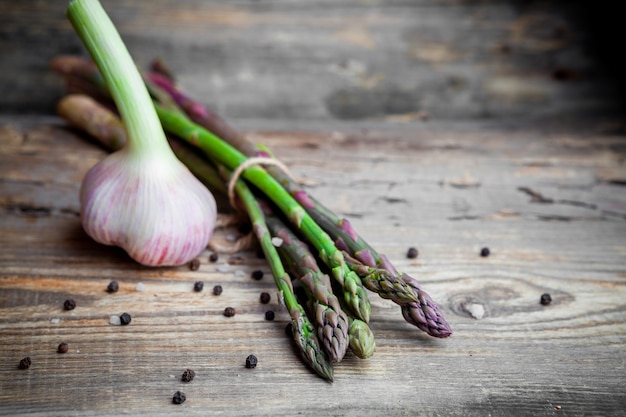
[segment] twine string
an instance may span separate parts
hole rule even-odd
[[[287,167],[280,161],[274,158],[262,157],[251,157],[237,167],[235,171],[232,173],[228,182],[228,197],[231,206],[237,210],[238,210],[235,199],[235,185],[237,181],[246,169],[253,165],[272,165],[277,166],[283,170],[289,177],[292,177]]]

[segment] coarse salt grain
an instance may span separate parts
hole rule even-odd
[[[53,318],[49,321],[53,324],[58,324],[60,321],[60,319],[58,318]]]
[[[234,272],[235,277],[242,277],[246,276],[246,275],[245,271],[241,269],[238,269],[234,271]]]
[[[468,313],[473,317],[478,320],[482,319],[484,317],[485,311],[484,306],[480,304],[470,304],[470,305],[466,307]]]
[[[109,322],[111,325],[120,326],[121,324],[121,320],[119,316],[117,315],[111,315],[110,318]]]
[[[271,239],[271,243],[276,247],[280,247],[283,243],[283,239],[282,239],[278,237],[274,237]]]
[[[146,291],[146,286],[142,282],[138,282],[135,288],[136,291],[142,292]]]
[[[216,270],[219,272],[229,272],[231,268],[229,264],[227,263],[221,263],[216,266]]]

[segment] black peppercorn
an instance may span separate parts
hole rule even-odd
[[[490,254],[490,249],[487,247],[483,247],[480,252],[480,256],[483,257],[488,257]]]
[[[541,295],[540,299],[540,303],[543,305],[547,305],[551,304],[552,300],[552,299],[550,295],[551,294],[545,293]]]
[[[209,257],[209,261],[213,263],[217,262],[217,261],[219,257],[217,253],[211,253],[211,255]]]
[[[231,317],[235,315],[236,313],[235,309],[232,307],[226,307],[224,310],[223,315],[227,317]]]
[[[260,295],[260,302],[263,304],[267,304],[269,303],[271,298],[270,294],[266,292],[262,292]]]
[[[117,281],[112,281],[108,284],[107,288],[107,292],[112,293],[116,293],[119,289],[119,285]]]
[[[195,377],[195,372],[191,369],[186,369],[183,373],[181,377],[181,380],[184,382],[191,382]]]
[[[190,270],[195,271],[196,271],[199,269],[200,265],[200,260],[196,258],[195,258],[189,263],[189,266]]]
[[[183,403],[186,401],[186,397],[185,394],[180,391],[177,391],[174,395],[172,401],[173,403],[178,405]]]
[[[265,319],[269,321],[270,321],[274,320],[275,316],[275,312],[270,310],[265,312]]]
[[[418,252],[417,248],[413,247],[410,247],[407,251],[407,255],[406,253],[407,258],[412,259],[417,258],[418,256]]]
[[[66,299],[64,303],[64,309],[67,310],[71,310],[75,309],[76,305],[76,301],[73,299]]]
[[[193,288],[195,292],[200,292],[203,290],[204,284],[202,281],[196,281]]]
[[[252,272],[251,277],[256,280],[260,280],[262,279],[264,275],[263,271],[259,270],[256,270]]]
[[[122,313],[124,314],[120,315],[120,324],[122,325],[126,325],[130,324],[132,318],[131,318],[130,314],[126,313]]]
[[[221,285],[215,285],[213,288],[213,293],[214,295],[218,295],[222,294],[223,290],[223,289]]]
[[[67,353],[69,349],[69,345],[67,343],[63,342],[59,344],[57,351],[59,353]]]
[[[19,361],[19,363],[18,368],[24,370],[29,369],[29,368],[31,365],[31,361],[30,357],[26,357]]]
[[[251,369],[256,367],[258,362],[257,357],[254,355],[250,355],[246,358],[245,367]]]

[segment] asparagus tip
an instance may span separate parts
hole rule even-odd
[[[370,327],[364,322],[360,320],[353,320],[350,325],[349,334],[350,348],[356,356],[362,359],[366,359],[372,356],[375,351],[376,347],[375,339]]]

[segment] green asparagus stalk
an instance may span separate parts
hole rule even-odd
[[[282,242],[278,249],[282,259],[286,260],[285,264],[291,266],[291,270],[305,290],[310,301],[310,311],[318,330],[318,337],[327,354],[332,362],[339,362],[344,356],[349,344],[348,337],[348,318],[341,308],[339,301],[332,291],[329,278],[320,271],[316,261],[306,245],[279,219],[270,212],[269,207],[264,207],[266,221],[269,229],[273,236],[280,238]]]
[[[278,289],[280,298],[289,312],[292,322],[292,330],[294,339],[306,363],[321,376],[329,381],[333,381],[333,370],[332,365],[325,356],[316,335],[315,326],[309,321],[303,308],[298,302],[293,291],[290,277],[285,270],[279,255],[271,240],[271,236],[266,224],[264,216],[253,194],[242,180],[236,180],[235,190],[239,198],[244,205],[249,216],[255,233],[271,269]]]
[[[357,234],[346,219],[341,219],[311,196],[277,166],[271,166],[266,169],[276,180],[288,190],[307,212],[335,241],[338,247],[348,252],[360,262],[361,266],[357,263],[350,263],[356,269],[368,289],[378,293],[381,297],[390,299],[401,306],[404,319],[434,337],[448,337],[452,332],[443,315],[442,311],[416,280],[407,274],[398,272],[385,256],[377,253],[364,239]],[[172,80],[163,74],[153,77],[147,76],[149,80],[155,82],[177,102],[183,103],[189,115],[197,122],[223,139],[248,156],[270,156],[267,150],[252,144],[216,114],[212,113],[177,89]]]
[[[343,298],[356,315],[365,322],[369,321],[371,308],[367,294],[359,277],[346,264],[342,254],[336,247],[326,232],[319,227],[312,218],[284,188],[260,166],[251,166],[244,171],[243,177],[258,188],[271,199],[290,221],[295,226],[303,233],[318,252],[318,256],[331,268],[333,277],[343,289]],[[165,130],[202,149],[209,157],[232,171],[247,160],[246,156],[204,128],[194,123],[180,112],[155,102],[155,108]],[[101,82],[96,70],[90,70],[88,65],[74,63],[76,58],[59,57],[52,62],[52,68],[70,80],[74,79],[89,83],[100,93],[106,92],[106,88]]]

